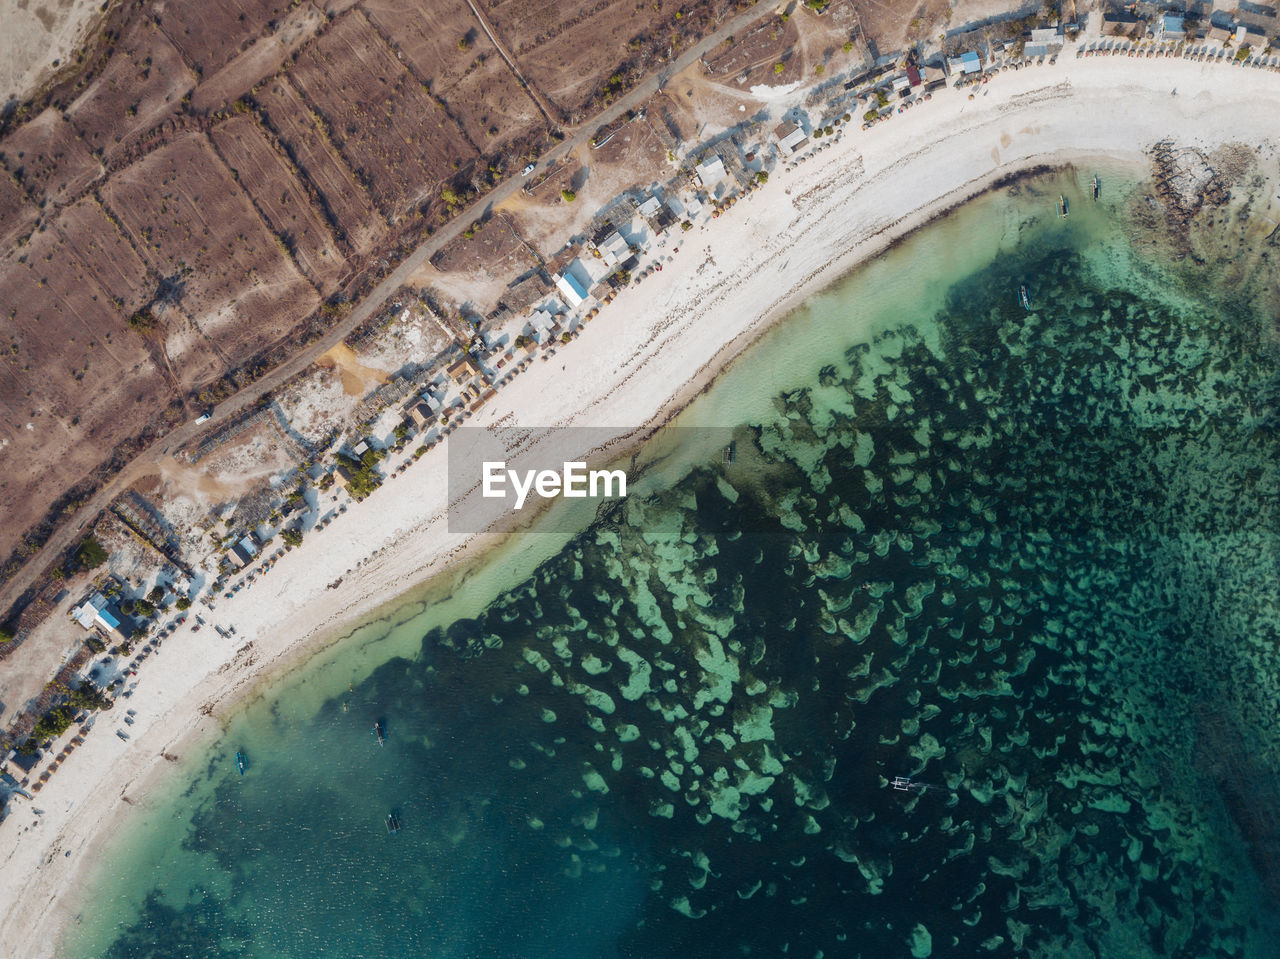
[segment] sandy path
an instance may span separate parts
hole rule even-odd
[[[970,101],[966,91],[943,90],[929,102],[869,131],[852,130],[791,173],[781,173],[711,225],[674,240],[681,248],[663,271],[624,292],[573,344],[519,376],[470,422],[484,424],[643,426],[679,408],[753,338],[808,296],[892,241],[1006,173],[1027,166],[1083,156],[1135,159],[1158,138],[1209,148],[1241,138],[1252,144],[1280,134],[1280,74],[1175,60],[1075,57],[1072,48],[1059,64],[999,75]],[[78,912],[77,878],[126,804],[145,796],[147,778],[166,766],[161,753],[179,754],[192,734],[217,728],[213,715],[267,671],[313,649],[328,635],[452,563],[487,538],[454,535],[445,528],[445,455],[437,449],[280,560],[273,572],[216,609],[212,621],[239,628],[236,640],[178,632],[147,665],[130,706],[139,710],[128,743],[114,736],[123,706],[107,716],[31,804],[21,802],[0,830],[0,936],[13,956],[52,957],[57,930]]]

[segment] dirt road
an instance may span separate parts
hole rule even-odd
[[[379,311],[387,300],[432,256],[476,221],[521,189],[525,179],[516,174],[473,203],[413,251],[339,323],[316,341],[268,374],[216,406],[209,420],[197,426],[194,422],[178,427],[151,445],[90,500],[65,521],[36,555],[0,590],[0,610],[7,610],[45,571],[51,562],[73,544],[96,516],[133,483],[155,470],[164,453],[179,448],[198,434],[216,429],[225,421],[312,364],[322,354],[343,340],[350,332]],[[706,37],[582,125],[536,163],[535,173],[544,170],[590,139],[596,130],[643,104],[663,87],[669,78],[688,67],[728,37],[775,13],[773,6],[763,1]]]

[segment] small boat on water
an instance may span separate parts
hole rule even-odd
[[[724,448],[724,460],[726,465],[729,465],[733,463],[735,459],[735,451],[734,446],[731,444]]]
[[[247,766],[247,757],[243,751],[238,751],[235,755],[235,761],[238,772],[242,775],[246,772]]]
[[[380,720],[375,722],[372,731],[373,735],[379,746],[384,746],[386,738],[384,725]]]
[[[386,826],[389,833],[394,835],[399,833],[401,826],[400,821],[394,812],[391,812],[386,818]]]
[[[1095,174],[1092,181],[1092,193],[1094,202],[1096,203],[1099,197],[1100,191],[1100,184],[1097,175]]]
[[[1064,195],[1060,195],[1059,206],[1059,213],[1060,217],[1066,217],[1069,212],[1068,205]]]
[[[1023,285],[1019,289],[1019,300],[1024,309],[1029,312],[1031,308],[1027,286]]]

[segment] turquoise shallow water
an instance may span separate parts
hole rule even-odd
[[[1053,199],[1076,183],[1064,173],[977,200],[822,297],[761,344],[680,420],[684,426],[735,427],[736,462],[727,466],[697,428],[658,438],[641,488],[573,535],[528,538],[495,558],[449,602],[427,601],[362,631],[245,707],[220,741],[190,759],[114,844],[67,945],[67,956],[473,956],[1271,956],[1280,884],[1276,637],[1277,354],[1244,292],[1191,296],[1173,272],[1133,251],[1121,228],[1124,187],[1097,210],[1076,193],[1071,220],[1054,217]],[[899,774],[929,785],[923,794],[888,788]],[[243,779],[230,762],[238,747],[252,760]],[[393,809],[404,828],[391,837],[382,822]],[[1022,311],[1015,291],[1026,282],[1034,310]],[[384,748],[370,734],[379,719],[388,731]]]

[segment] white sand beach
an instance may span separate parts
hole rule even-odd
[[[1158,139],[1208,149],[1233,141],[1255,146],[1280,133],[1280,73],[1167,58],[1077,57],[1069,45],[1057,63],[1001,73],[982,87],[938,91],[930,101],[864,131],[856,121],[790,173],[778,168],[769,181],[708,225],[667,241],[664,269],[620,294],[575,340],[504,386],[468,425],[642,426],[659,422],[684,405],[754,339],[809,297],[895,240],[1005,175],[1030,166],[1087,158],[1135,160]],[[254,686],[255,681],[452,564],[497,535],[465,536],[446,530],[446,441],[372,495],[308,537],[255,583],[203,616],[238,633],[226,640],[208,628],[193,637],[188,621],[147,664],[128,706],[138,711],[127,742],[113,734],[124,706],[116,705],[32,802],[20,801],[0,830],[0,939],[9,955],[40,959],[56,954],[58,931],[77,914],[80,882],[104,837],[132,804],[144,801],[148,780],[168,767],[164,754],[180,755],[192,736],[217,729],[217,713]]]

